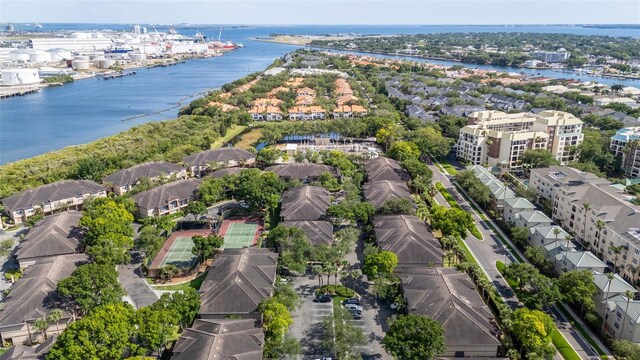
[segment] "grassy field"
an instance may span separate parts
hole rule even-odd
[[[570,345],[561,333],[556,329],[552,332],[551,336],[553,344],[557,349],[563,359],[568,360],[580,360],[581,358],[576,352]]]
[[[235,145],[235,147],[244,149],[248,149],[253,148],[256,143],[261,139],[263,133],[261,128],[254,128],[246,133],[242,135],[239,141]]]
[[[165,285],[167,286],[157,285],[153,284],[152,287],[157,290],[178,291],[184,291],[189,288],[192,288],[198,291],[206,277],[206,272],[188,282],[182,284],[172,285]]]
[[[238,135],[248,127],[246,126],[238,125],[234,125],[228,129],[225,136],[218,139],[211,145],[212,150],[213,149],[218,148],[224,145],[224,144],[232,139]]]
[[[458,171],[450,164],[446,163],[442,163],[441,165],[449,175],[453,175],[454,176],[458,174]]]

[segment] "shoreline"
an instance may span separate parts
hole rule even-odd
[[[565,68],[558,69],[550,68],[535,68],[523,66],[511,66],[503,67],[498,65],[488,64],[481,64],[465,62],[460,59],[448,58],[424,55],[415,55],[356,49],[345,49],[328,46],[316,45],[311,45],[312,40],[301,38],[308,41],[301,43],[292,42],[285,39],[281,39],[275,38],[251,38],[251,40],[273,43],[291,45],[302,46],[306,48],[315,49],[332,50],[342,52],[350,52],[377,55],[392,56],[411,59],[411,58],[418,59],[445,61],[453,62],[463,64],[467,67],[472,68],[475,66],[489,66],[500,67],[505,69],[519,69],[538,70],[551,71],[561,73],[567,73],[575,75],[586,75],[591,77],[609,79],[628,80],[635,81],[640,80],[640,75],[621,75],[609,74],[605,75],[601,74],[585,73],[578,72]]]
[[[208,55],[204,55],[187,56],[179,58],[166,59],[167,61],[158,61],[148,64],[144,64],[126,65],[122,66],[122,71],[117,71],[109,69],[99,69],[104,71],[99,71],[93,70],[89,72],[77,72],[72,81],[67,84],[88,79],[99,78],[105,75],[117,74],[146,69],[148,70],[159,67],[165,67],[177,65],[188,61],[212,58],[222,56],[229,51],[224,51]],[[42,82],[34,84],[11,86],[4,86],[0,85],[0,100],[20,96],[24,96],[36,93],[43,89],[53,86],[64,86],[66,83],[48,83]],[[152,113],[129,118],[121,121],[131,120],[135,118],[156,114]],[[200,94],[197,94],[181,99],[176,107],[180,106],[180,102]],[[159,113],[173,109],[174,107],[157,112]]]

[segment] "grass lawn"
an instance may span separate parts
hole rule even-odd
[[[449,175],[453,175],[454,176],[458,174],[458,171],[450,164],[446,163],[442,163],[441,165]]]
[[[246,133],[242,135],[238,142],[235,145],[235,147],[244,149],[248,149],[253,148],[254,144],[256,144],[261,138],[263,134],[263,130],[260,128],[254,128]]]
[[[212,150],[218,148],[222,146],[247,128],[247,126],[238,125],[234,125],[228,129],[226,135],[216,140],[211,146]]]
[[[206,272],[188,282],[182,284],[172,285],[164,285],[166,286],[154,284],[152,287],[157,290],[179,291],[183,291],[189,288],[192,288],[198,291],[206,277]],[[146,282],[149,282],[148,278]]]
[[[563,359],[568,360],[577,360],[581,359],[581,358],[570,345],[561,333],[556,329],[551,334],[552,341],[554,345],[558,350]]]

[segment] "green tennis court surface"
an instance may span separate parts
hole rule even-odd
[[[239,223],[231,223],[225,233],[224,238],[224,248],[232,249],[235,248],[241,248],[254,245],[253,244],[258,225],[257,224]]]
[[[160,267],[163,267],[167,265],[174,265],[180,268],[187,268],[193,265],[196,260],[196,256],[192,254],[191,250],[194,245],[191,236],[178,236],[165,257],[160,264]]]

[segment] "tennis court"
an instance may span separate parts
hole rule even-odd
[[[174,265],[179,268],[188,269],[195,265],[197,258],[191,251],[193,247],[193,242],[192,237],[197,235],[202,236],[207,236],[211,234],[211,230],[189,230],[185,231],[177,231],[171,234],[153,260],[149,267],[151,269],[158,269],[168,265]]]
[[[175,240],[168,252],[160,264],[160,267],[163,267],[167,265],[174,265],[180,268],[186,268],[191,266],[195,264],[196,257],[191,251],[193,245],[192,237],[188,236],[178,236]]]
[[[224,234],[224,248],[232,249],[235,248],[240,248],[252,246],[254,242],[258,228],[258,224],[252,223],[233,222],[229,224],[229,225]]]

